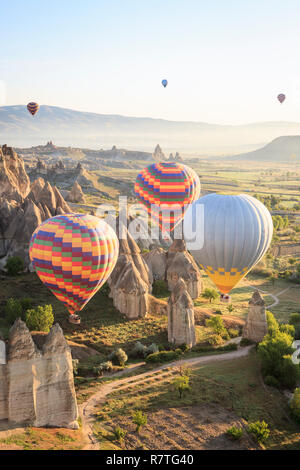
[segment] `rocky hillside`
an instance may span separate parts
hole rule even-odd
[[[0,141],[20,146],[37,145],[52,138],[59,145],[70,145],[93,149],[110,148],[114,145],[118,147],[132,149],[138,148],[143,151],[152,152],[154,145],[158,142],[169,151],[175,150],[189,152],[199,152],[222,153],[247,151],[281,135],[300,134],[300,124],[291,122],[266,122],[242,125],[219,125],[200,122],[188,122],[115,115],[107,115],[83,112],[51,106],[41,106],[37,115],[33,118],[28,112],[25,105],[18,106],[6,106],[0,107]]]
[[[295,135],[293,136],[285,136],[279,137],[275,139],[263,147],[255,151],[242,154],[235,156],[234,159],[243,160],[263,161],[292,163],[294,161],[300,161],[300,135]]]
[[[23,161],[12,148],[5,145],[0,150],[0,270],[4,267],[8,257],[16,255],[23,258],[26,266],[29,266],[28,250],[29,242],[32,234],[36,227],[43,221],[54,215],[71,212],[71,210],[58,189],[42,178],[37,179],[31,183],[25,169]]]

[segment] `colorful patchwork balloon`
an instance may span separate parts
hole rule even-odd
[[[181,221],[188,206],[190,204],[199,198],[201,185],[198,175],[192,169],[185,165],[175,162],[169,163],[155,163],[143,169],[137,177],[135,185],[135,193],[139,201],[144,205],[151,216],[159,225],[163,231],[173,231],[175,226]]]
[[[39,107],[38,103],[33,102],[29,102],[31,103],[28,103],[27,108],[30,114],[33,116],[38,112],[39,108]]]
[[[30,243],[29,254],[34,268],[42,282],[47,286],[58,299],[64,303],[71,315],[83,309],[88,302],[108,279],[117,261],[119,248],[118,238],[112,228],[101,219],[87,214],[66,214],[53,217],[42,223],[33,233]]]

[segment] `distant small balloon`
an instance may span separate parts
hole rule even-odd
[[[27,108],[30,114],[33,116],[38,112],[39,108],[39,107],[38,103],[33,102],[29,102],[31,103],[28,103]]]
[[[277,97],[278,101],[282,104],[285,100],[286,98],[285,94],[279,94]]]
[[[168,81],[165,79],[162,80],[162,84],[165,88],[168,84]]]

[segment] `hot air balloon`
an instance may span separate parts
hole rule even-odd
[[[285,100],[286,98],[285,94],[279,94],[277,97],[278,101],[282,104]]]
[[[42,223],[34,232],[30,242],[29,255],[35,270],[41,280],[59,300],[63,302],[71,315],[70,319],[73,324],[78,322],[71,319],[79,318],[76,313],[83,309],[88,302],[108,279],[117,261],[119,246],[118,238],[112,228],[102,220],[93,216],[85,214],[66,214],[53,217]]]
[[[162,84],[165,88],[168,84],[168,81],[165,79],[162,80]]]
[[[39,109],[39,105],[38,104],[34,102],[30,102],[29,104],[28,102],[27,108],[30,114],[33,116],[37,113]]]
[[[204,240],[203,247],[190,248],[191,253],[221,292],[221,300],[230,301],[229,293],[236,285],[254,266],[265,254],[271,243],[273,228],[272,218],[268,210],[260,201],[249,195],[229,195],[209,194],[200,198],[187,210],[184,221],[186,238],[191,240],[193,237],[189,230],[193,231],[203,230]],[[203,204],[204,212],[204,224],[200,226],[196,219],[196,208],[197,204]]]
[[[164,232],[173,231],[175,226],[181,221],[188,206],[190,204],[199,198],[200,194],[200,181],[198,175],[189,167],[180,163],[173,162],[171,163],[155,163],[143,169],[137,177],[135,185],[135,193],[140,203],[144,205],[151,216]]]

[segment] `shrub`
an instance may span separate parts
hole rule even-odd
[[[101,362],[98,366],[94,366],[93,369],[93,373],[98,375],[102,375],[104,371],[108,371],[108,372],[113,370],[113,365],[111,361]]]
[[[290,324],[295,326],[295,327],[299,325],[300,325],[300,313],[293,313],[290,315],[289,322]]]
[[[221,351],[233,351],[238,349],[238,345],[235,343],[230,343],[224,346],[222,346],[218,348],[217,349]]]
[[[208,343],[213,346],[217,346],[222,344],[223,343],[223,339],[221,335],[215,334],[213,335],[208,339]]]
[[[158,352],[159,350],[158,346],[154,343],[151,344],[151,345],[146,348],[144,356],[149,356],[147,355],[152,354]]]
[[[253,423],[250,423],[247,429],[249,433],[253,434],[256,439],[259,443],[265,442],[269,437],[270,433],[268,424],[264,421],[257,421]]]
[[[292,401],[291,399],[290,407],[292,415],[296,420],[296,421],[300,423],[300,388],[296,388],[294,394]]]
[[[290,357],[294,350],[292,346],[293,340],[293,336],[275,329],[273,324],[270,333],[265,336],[265,337],[258,347],[258,353],[260,357],[262,365],[262,372],[264,376],[270,375],[275,377],[282,385],[292,388],[296,383],[299,371],[298,365],[293,363]]]
[[[279,381],[273,376],[269,375],[267,375],[264,379],[265,384],[272,387],[278,388],[280,384],[279,385]]]
[[[124,350],[120,348],[119,348],[116,350],[111,354],[110,353],[109,359],[113,361],[114,364],[124,367],[128,359],[128,357]]]
[[[202,294],[202,297],[208,299],[209,299],[210,303],[214,300],[218,298],[219,294],[218,293],[215,289],[211,288],[206,288]]]
[[[294,325],[286,324],[281,324],[279,327],[279,329],[280,331],[289,335],[293,337],[295,336],[295,327]]]
[[[24,313],[29,309],[32,307],[33,301],[31,298],[23,297],[25,298],[21,298],[20,301],[23,313]]]
[[[24,270],[24,264],[23,259],[17,256],[13,256],[8,258],[6,263],[5,268],[7,271],[8,275],[13,276],[15,276]]]
[[[253,342],[253,341],[247,338],[243,337],[240,342],[240,346],[248,346],[256,343]]]
[[[39,306],[33,309],[28,309],[25,315],[27,328],[32,331],[40,331],[49,332],[52,326],[54,321],[54,317],[52,311],[52,305],[47,305],[43,306]]]
[[[226,432],[227,436],[234,440],[239,440],[242,438],[243,432],[242,428],[238,428],[237,426],[233,426],[229,428],[228,428]]]
[[[173,382],[173,385],[176,391],[178,391],[180,399],[182,398],[183,392],[189,389],[190,389],[189,380],[189,376],[187,375],[180,375],[178,378],[177,376]]]
[[[155,280],[153,283],[152,294],[157,297],[165,297],[169,295],[168,286],[166,281],[162,280]]]
[[[218,316],[214,316],[206,320],[206,325],[207,327],[211,327],[213,330],[217,335],[221,335],[225,333],[226,331],[222,318]]]
[[[231,313],[234,311],[234,306],[231,304],[230,303],[227,307],[228,312]]]
[[[238,337],[239,335],[239,330],[231,328],[229,329],[228,330],[229,336],[232,338]]]
[[[171,350],[172,351],[161,351],[151,354],[146,357],[146,362],[149,363],[160,363],[167,362],[178,359],[182,353],[182,349],[176,349],[175,351]]]
[[[113,433],[114,439],[120,441],[120,442],[123,441],[126,435],[126,431],[121,428],[120,426],[116,426],[113,431]]]
[[[222,315],[222,311],[219,309],[217,309],[217,311],[216,309],[214,313],[220,315]]]
[[[13,324],[16,319],[20,317],[21,319],[22,315],[22,307],[20,302],[18,299],[10,298],[9,298],[6,303],[5,308],[5,317],[7,321],[9,324]]]
[[[147,417],[142,411],[138,410],[134,412],[132,416],[133,418],[133,423],[136,424],[136,432],[139,433],[141,427],[147,424]]]
[[[147,347],[140,342],[136,342],[130,354],[133,357],[144,357],[147,349]]]

